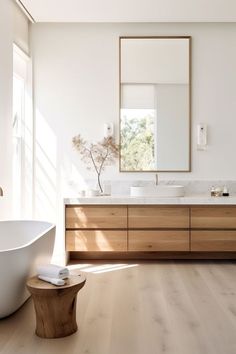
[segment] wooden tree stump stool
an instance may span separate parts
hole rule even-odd
[[[72,334],[77,331],[76,312],[77,293],[84,285],[86,281],[85,277],[81,275],[71,275],[70,278],[66,279],[66,284],[63,286],[56,286],[38,279],[39,278],[35,276],[27,280],[27,287],[33,298],[36,315],[36,335],[43,338],[55,338],[64,337]]]

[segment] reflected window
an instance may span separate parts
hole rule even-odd
[[[155,147],[155,120],[156,114],[154,109],[121,109],[121,153],[126,157],[122,159],[122,170],[140,170],[155,169],[156,164]]]
[[[156,152],[156,112],[155,85],[149,84],[123,84],[122,87],[121,118],[121,169],[129,171],[144,170],[152,170],[156,169],[156,163],[157,159]]]

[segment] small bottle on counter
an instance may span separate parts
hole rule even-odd
[[[229,192],[227,187],[225,186],[224,185],[222,196],[229,196]]]
[[[215,187],[213,185],[211,188],[211,196],[214,197],[215,195]]]
[[[220,197],[224,194],[222,194],[222,189],[219,187],[214,187],[214,185],[211,189],[211,196],[216,197]]]
[[[215,190],[215,196],[217,197],[221,197],[222,195],[222,189],[220,187],[216,187]]]

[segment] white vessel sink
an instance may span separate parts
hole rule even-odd
[[[136,197],[183,197],[184,195],[184,186],[178,185],[158,185],[156,186],[134,186],[130,187],[130,195]]]

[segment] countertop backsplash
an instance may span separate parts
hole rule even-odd
[[[159,180],[159,185],[183,185],[185,188],[185,196],[200,195],[210,195],[210,193],[212,186],[216,187],[220,187],[223,189],[224,185],[228,188],[230,195],[236,194],[236,180]],[[155,184],[155,180],[146,181],[148,180],[133,179],[135,180],[104,180],[102,181],[104,185],[106,184],[110,185],[111,189],[111,195],[129,195],[131,186],[150,186]],[[87,189],[91,188],[92,189],[96,188],[96,180],[86,180]],[[84,187],[80,188],[79,186],[74,186],[74,191],[78,191],[86,188]]]

